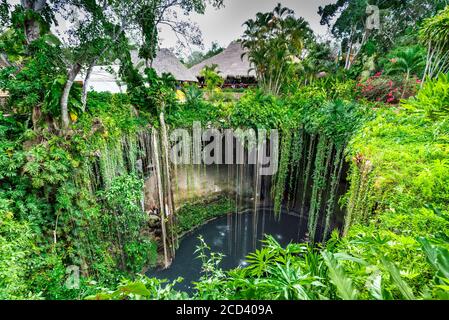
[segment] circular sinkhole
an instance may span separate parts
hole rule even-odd
[[[266,235],[270,235],[284,247],[293,242],[298,243],[306,241],[306,223],[297,215],[283,213],[277,218],[271,209],[261,209],[255,214],[252,210],[241,213],[236,213],[218,218],[203,225],[186,235],[180,240],[179,247],[176,252],[176,256],[169,268],[164,270],[151,270],[146,273],[147,276],[173,281],[180,277],[184,279],[182,283],[175,285],[176,289],[188,292],[193,292],[192,282],[198,281],[201,276],[202,263],[195,252],[200,243],[200,235],[213,252],[220,253],[224,255],[219,267],[226,270],[247,266],[246,259],[247,255],[261,248]]]

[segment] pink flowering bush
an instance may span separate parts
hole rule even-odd
[[[357,84],[356,88],[359,99],[365,99],[374,102],[380,102],[394,105],[399,103],[401,99],[405,99],[415,95],[420,82],[417,78],[412,78],[407,82],[403,77],[393,76],[385,76],[380,71],[366,80]]]

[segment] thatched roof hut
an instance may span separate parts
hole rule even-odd
[[[190,70],[195,76],[200,77],[200,73],[203,68],[207,66],[217,65],[219,73],[224,79],[231,78],[247,78],[256,77],[255,71],[251,69],[251,65],[246,55],[244,55],[245,51],[240,42],[234,41],[222,52],[217,55],[210,58],[190,68]]]
[[[171,50],[167,49],[160,49],[157,53],[155,58],[152,63],[151,67],[155,70],[158,75],[160,76],[165,73],[171,73],[176,80],[184,82],[198,82],[198,80],[179,60]],[[131,57],[134,65],[140,70],[144,69],[145,65],[144,61],[138,57],[137,51],[131,51]]]
[[[92,71],[88,85],[90,90],[101,92],[108,91],[106,92],[117,93],[126,92],[127,88],[125,84],[121,81],[118,74],[119,68],[119,64],[115,64],[107,66],[95,66]],[[171,73],[178,81],[187,82],[198,82],[197,78],[183,65],[181,63],[171,51],[167,49],[161,49],[158,52],[152,66],[160,77],[164,73]],[[131,51],[131,58],[134,65],[138,70],[143,71],[145,67],[144,61],[138,57],[137,51]],[[80,74],[75,81],[82,83],[84,80],[84,75]]]

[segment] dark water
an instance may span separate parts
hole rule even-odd
[[[260,210],[257,215],[252,212],[240,214],[234,214],[219,218],[199,228],[182,239],[174,261],[170,268],[166,270],[150,271],[146,274],[151,277],[155,277],[163,279],[174,280],[180,277],[184,278],[184,282],[178,285],[175,289],[192,292],[191,282],[199,280],[201,271],[201,262],[194,253],[200,242],[197,237],[202,236],[212,252],[221,253],[225,255],[221,263],[220,267],[225,270],[233,269],[240,266],[244,267],[246,265],[245,258],[250,253],[261,247],[261,241],[267,235],[272,235],[281,245],[285,246],[292,242],[299,242],[303,240],[305,232],[303,224],[300,224],[300,217],[283,213],[280,218],[276,218],[271,210]]]

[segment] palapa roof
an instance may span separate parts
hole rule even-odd
[[[236,78],[247,77],[255,77],[256,75],[255,71],[251,69],[251,64],[247,56],[248,55],[244,55],[245,51],[240,42],[234,40],[224,51],[190,68],[190,70],[195,76],[199,77],[202,69],[207,66],[217,65],[220,72],[219,74],[224,78],[232,77]]]
[[[120,66],[117,64],[113,64],[108,66],[94,66],[88,84],[89,90],[93,90],[99,92],[106,92],[117,93],[126,92],[127,86],[120,79],[119,74],[118,76]],[[181,63],[171,51],[167,49],[161,49],[158,52],[152,66],[160,77],[164,73],[170,73],[179,81],[185,81],[198,82],[197,78],[183,65]],[[144,61],[138,57],[138,52],[135,50],[131,52],[131,58],[134,65],[138,70],[143,71],[145,67]],[[83,82],[85,75],[82,73],[74,80],[78,82]]]
[[[198,80],[179,60],[171,50],[163,48],[159,50],[156,55],[153,61],[151,66],[156,72],[160,76],[165,73],[171,73],[175,79],[179,81],[198,82]],[[132,51],[131,56],[133,63],[139,70],[143,69],[145,65],[144,61],[138,57],[137,51]]]

